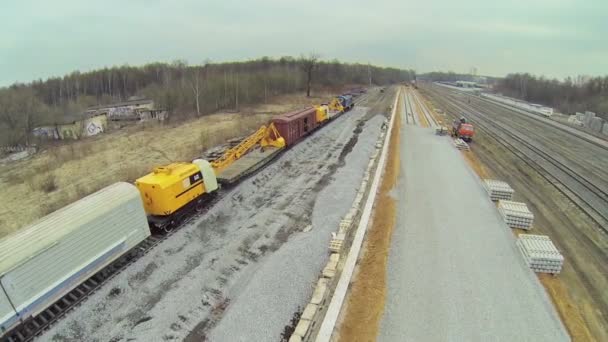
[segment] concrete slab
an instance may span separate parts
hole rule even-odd
[[[435,136],[432,130],[403,124],[401,142],[401,178],[395,192],[398,198],[398,216],[389,257],[388,272],[388,295],[378,341],[568,341],[569,337],[542,286],[533,272],[527,267],[515,244],[515,238],[488,197],[481,181],[466,164],[460,153],[451,146],[449,138]]]
[[[311,303],[307,305],[302,314],[301,319],[312,321],[316,312],[318,308],[318,306],[314,304]]]
[[[327,283],[328,283],[327,279],[322,278],[318,280],[316,287],[311,298],[310,303],[317,305],[321,304],[325,297],[325,296],[327,289]]]

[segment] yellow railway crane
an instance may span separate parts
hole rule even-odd
[[[342,113],[346,110],[345,109],[341,103],[339,98],[337,97],[336,97],[332,99],[333,100],[329,103],[328,107],[330,111],[339,112],[337,113]]]
[[[280,135],[273,122],[267,126],[263,125],[254,133],[246,138],[236,146],[228,150],[219,158],[211,162],[211,165],[217,174],[247,153],[258,144],[263,148],[266,147],[271,146],[279,148],[285,147],[285,140]]]

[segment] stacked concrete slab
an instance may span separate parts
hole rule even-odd
[[[514,228],[518,228],[527,230],[531,229],[534,217],[533,213],[530,211],[525,203],[517,202],[506,200],[499,200],[498,205],[498,209],[501,215],[509,227]]]
[[[516,243],[524,258],[529,267],[535,272],[556,274],[560,273],[564,262],[564,258],[552,242],[548,236],[540,235],[534,235],[520,234]]]
[[[488,179],[483,180],[483,185],[490,197],[492,201],[505,200],[511,200],[514,193],[514,191],[509,184],[503,181]]]
[[[459,138],[455,139],[454,140],[454,145],[457,149],[469,151],[470,149],[468,144],[463,140]]]

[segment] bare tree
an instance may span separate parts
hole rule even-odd
[[[210,60],[205,60],[205,61],[202,67],[196,66],[192,67],[192,71],[190,75],[190,86],[193,92],[197,114],[197,116],[201,116],[201,112],[200,99],[201,95],[204,81],[201,79],[205,78],[206,70]]]
[[[197,116],[200,116],[201,111],[200,110],[200,94],[201,90],[200,83],[200,68],[196,66],[192,68],[192,73],[190,83],[191,89],[192,89],[195,101]]]
[[[40,121],[40,117],[44,111],[44,106],[36,97],[31,88],[23,88],[19,89],[10,89],[0,97],[0,122],[10,129],[10,144],[19,144],[23,143],[26,145],[30,145],[30,136],[36,124]]]
[[[301,55],[300,60],[300,65],[302,69],[306,75],[307,79],[307,97],[310,97],[310,93],[313,77],[313,73],[318,63],[320,56],[312,51],[308,56]]]

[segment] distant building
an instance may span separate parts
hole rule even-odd
[[[96,106],[88,108],[86,112],[88,114],[106,114],[108,119],[112,121],[129,121],[148,120],[152,119],[159,120],[164,120],[166,117],[166,111],[160,109],[156,109],[154,105],[154,101],[146,99],[138,99],[118,103]]]
[[[73,139],[79,139],[82,137],[92,136],[104,132],[107,128],[107,118],[106,114],[95,114],[91,115],[85,114],[76,114],[72,115],[66,115],[59,120],[34,128],[33,135],[38,137],[58,140]]]
[[[457,87],[470,88],[476,88],[478,87],[476,83],[475,82],[463,81],[456,81],[456,85]]]

